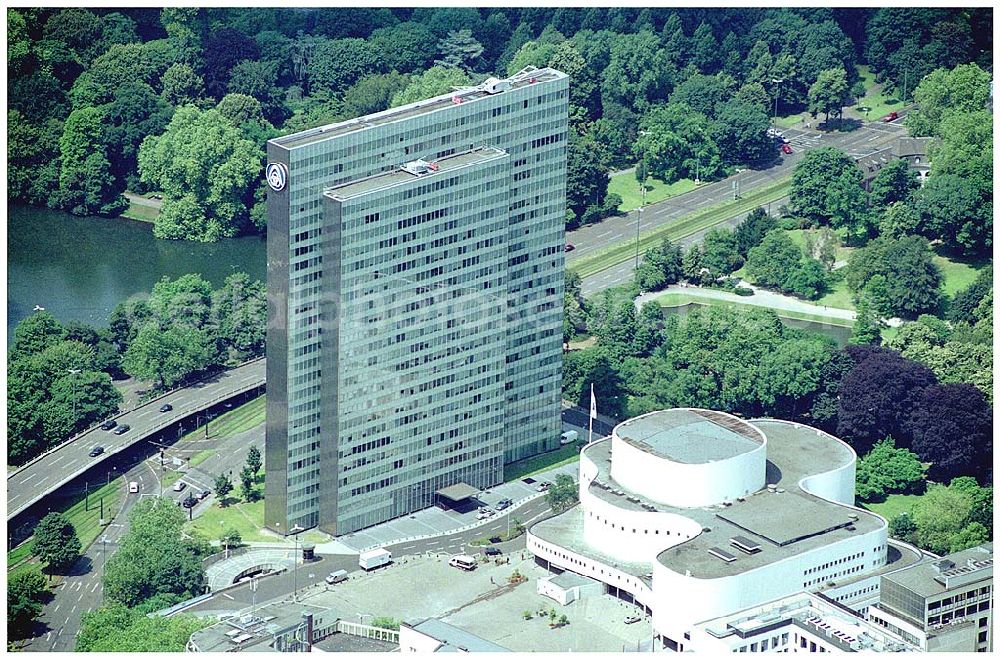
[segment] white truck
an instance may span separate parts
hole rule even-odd
[[[369,550],[359,554],[359,566],[365,570],[369,571],[388,564],[392,561],[391,552],[381,548]]]
[[[578,433],[575,429],[561,433],[560,444],[562,445],[566,445],[577,441],[578,437]]]

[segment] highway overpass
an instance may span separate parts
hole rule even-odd
[[[86,431],[40,456],[8,475],[7,496],[7,519],[9,523],[43,499],[89,471],[112,462],[115,456],[156,435],[169,427],[233,398],[262,387],[265,383],[265,360],[261,358],[232,369],[226,370],[196,383],[167,393],[136,408],[114,417],[118,425],[127,424],[132,428],[126,433],[119,435],[96,428]],[[91,459],[88,454],[94,445],[102,445],[106,450],[100,455]],[[160,413],[159,409],[166,403],[172,404],[174,410]],[[97,481],[105,472],[99,469]]]

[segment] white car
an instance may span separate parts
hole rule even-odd
[[[477,519],[479,520],[486,519],[494,515],[494,511],[488,508],[481,508],[477,513]]]
[[[129,493],[138,493],[139,491],[139,487],[138,482],[134,481],[133,481],[129,483],[128,488]]]
[[[187,484],[183,481],[179,480],[173,484],[173,491],[180,492],[184,490]]]

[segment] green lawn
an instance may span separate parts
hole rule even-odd
[[[779,116],[774,123],[781,128],[788,128],[804,120],[809,115],[806,113],[797,113],[785,116]]]
[[[610,178],[608,193],[615,193],[621,196],[622,202],[619,206],[619,211],[628,212],[639,207],[642,202],[641,188],[633,173],[627,173]],[[648,178],[646,184],[646,204],[652,204],[693,190],[696,186],[693,180],[684,179],[668,184],[656,179]]]
[[[259,542],[282,542],[278,536],[263,533],[264,500],[261,499],[252,503],[232,503],[223,509],[216,502],[200,516],[184,526],[187,531],[198,531],[210,540],[217,540],[222,533],[229,529],[236,529],[244,541]],[[311,530],[300,534],[300,541],[315,542],[324,542],[328,540],[325,534]],[[229,499],[233,498],[232,492]]]
[[[193,467],[197,466],[202,463],[210,457],[216,453],[216,451],[212,449],[207,449],[197,453],[193,456],[192,456],[189,464]]]
[[[562,446],[558,449],[509,464],[504,467],[505,483],[531,476],[546,470],[578,461],[579,457],[579,452],[575,443]]]
[[[841,279],[833,283],[828,293],[815,302],[817,305],[850,310],[856,309],[850,292],[845,281]]]
[[[988,260],[979,260],[961,261],[953,257],[944,256],[940,252],[933,257],[933,261],[940,267],[944,279],[943,284],[943,290],[948,296],[953,296],[971,284],[982,269],[986,268],[989,264]]]
[[[247,431],[265,422],[266,409],[266,394],[258,397],[247,403],[225,413],[210,422],[209,427],[209,437],[226,438]],[[203,439],[205,435],[204,426],[190,432],[180,438],[181,442],[193,439]]]
[[[124,211],[120,216],[139,221],[152,223],[159,217],[160,211],[152,207],[135,204],[130,204],[129,208]]]
[[[867,93],[852,109],[861,116],[865,116],[868,120],[876,120],[882,118],[894,110],[899,110],[903,105],[899,99],[886,95],[881,90],[875,91],[876,84],[874,78],[867,65],[861,65],[857,67],[861,78],[864,83]],[[868,113],[857,111],[858,107],[869,107]]]
[[[860,504],[865,508],[882,516],[890,521],[894,518],[905,512],[911,514],[914,506],[924,495],[913,495],[893,494],[888,496],[884,502],[878,503],[872,503]]]
[[[670,292],[658,297],[654,300],[662,307],[677,307],[689,304],[696,304],[706,306],[756,308],[770,308],[751,304],[732,301],[692,296],[681,293]],[[853,327],[853,323],[846,319],[823,315],[820,309],[816,314],[785,310],[774,310],[777,315],[782,318],[815,322],[844,327]]]
[[[790,186],[790,177],[767,187],[759,189],[750,194],[735,201],[727,201],[683,217],[640,236],[640,253],[660,243],[665,236],[675,241],[711,227],[740,214],[774,201],[786,195]],[[614,245],[578,260],[568,267],[582,277],[593,275],[635,256],[635,242],[627,242]]]
[[[92,491],[87,498],[82,494],[60,510],[74,527],[81,544],[81,550],[85,551],[99,536],[103,528],[100,524],[101,499],[103,498],[105,521],[110,522],[119,511],[122,497],[125,493],[125,484],[123,478],[118,478]],[[7,563],[9,570],[8,576],[26,570],[38,570],[41,566],[35,561],[23,562],[30,557],[30,538],[8,553]]]

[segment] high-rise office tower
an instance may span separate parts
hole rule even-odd
[[[280,533],[313,526],[340,535],[432,505],[437,491],[461,483],[479,489],[502,481],[503,465],[559,445],[568,78],[557,70],[529,68],[511,77],[341,123],[278,138],[268,142],[268,332],[265,524]]]

